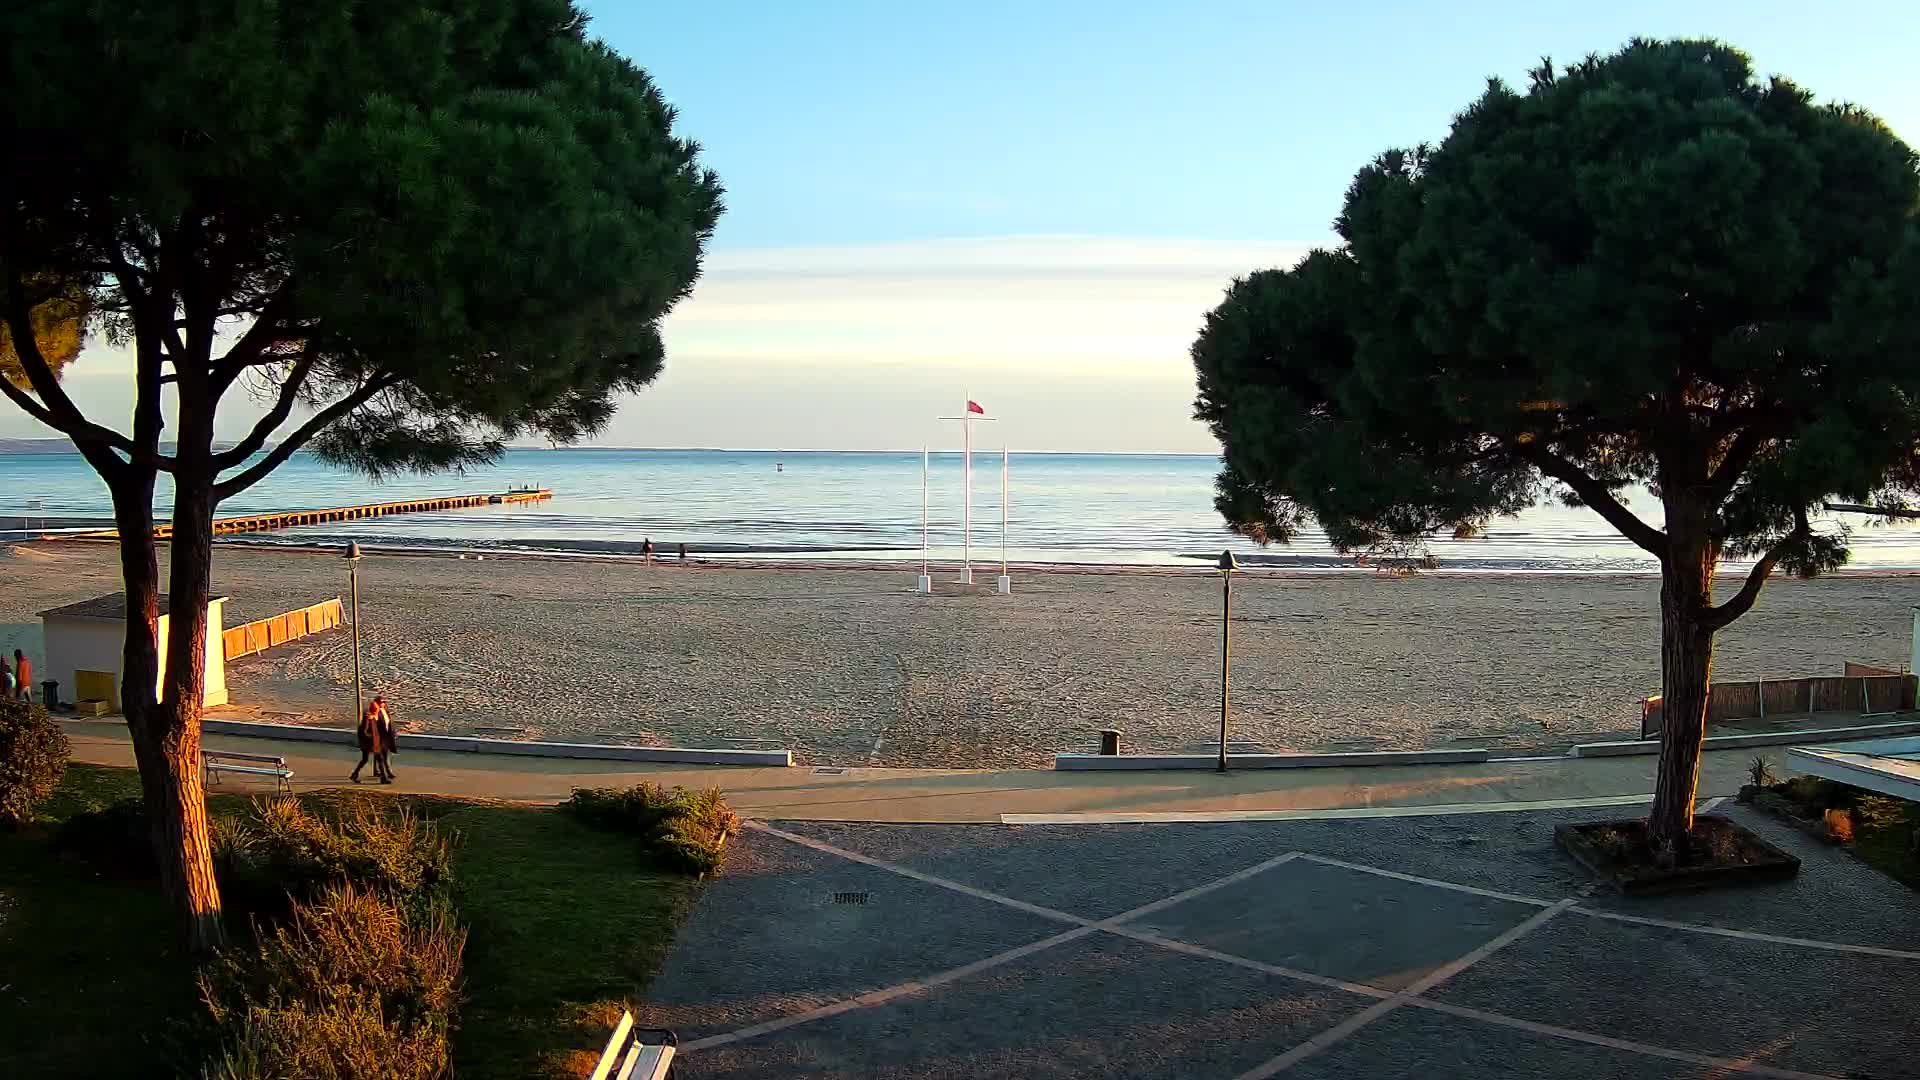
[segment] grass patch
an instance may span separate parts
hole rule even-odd
[[[454,853],[455,902],[470,931],[467,955],[467,997],[454,1047],[455,1074],[471,1079],[587,1076],[620,1011],[638,998],[666,953],[676,925],[701,886],[683,875],[637,867],[631,838],[595,829],[565,815],[510,806],[468,805],[441,820],[460,837]]]
[[[0,1059],[11,1076],[175,1075],[174,1049],[195,1009],[194,972],[176,940],[177,930],[152,883],[128,879],[58,853],[52,844],[55,826],[69,817],[140,793],[134,772],[72,763],[51,798],[39,808],[39,821],[18,833],[0,835]]]
[[[452,1045],[456,1075],[475,1078],[584,1076],[622,1008],[639,996],[671,943],[675,926],[700,887],[692,878],[637,866],[631,837],[598,831],[550,809],[331,789],[300,796],[305,807],[334,816],[363,806],[407,809],[453,839],[454,903],[468,932],[465,997]],[[54,850],[55,828],[67,818],[140,795],[137,775],[129,769],[73,764],[39,812],[39,822],[18,833],[0,835],[0,1057],[7,1075],[177,1075],[186,1025],[199,1014],[193,967],[175,943],[176,929],[152,882],[114,875]],[[208,800],[215,815],[238,814],[248,806],[244,796],[216,795]]]

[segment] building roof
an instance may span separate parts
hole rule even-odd
[[[95,619],[120,622],[125,620],[127,608],[125,592],[105,595],[42,611],[37,614],[42,618],[51,617]],[[169,614],[170,600],[166,592],[162,591],[158,597],[158,615],[165,616]],[[221,595],[209,596],[209,602],[228,599]]]

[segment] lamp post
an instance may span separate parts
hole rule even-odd
[[[353,659],[356,708],[353,720],[355,725],[359,724],[364,712],[360,649],[360,621],[358,615],[357,565],[362,556],[357,543],[351,542],[345,547],[344,558],[349,566],[352,623],[353,629]]]
[[[1225,774],[1228,770],[1228,734],[1231,640],[1230,631],[1232,575],[1239,567],[1231,550],[1223,550],[1217,564],[1222,576],[1223,588],[1221,678],[1221,693],[1218,772]]]

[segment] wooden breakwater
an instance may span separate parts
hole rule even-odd
[[[254,533],[311,525],[394,515],[492,505],[533,502],[553,498],[552,489],[515,489],[500,493],[442,496],[369,504],[288,511],[215,519],[212,526],[215,535]],[[81,539],[117,539],[116,529],[76,534]],[[173,530],[172,524],[155,524],[154,539],[169,540]]]
[[[225,629],[222,635],[223,656],[226,661],[253,654],[298,638],[341,626],[344,621],[342,601],[337,597],[310,606]]]

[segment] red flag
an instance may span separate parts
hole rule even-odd
[[[967,400],[967,412],[976,414],[985,415],[985,410],[976,402],[972,400]]]

